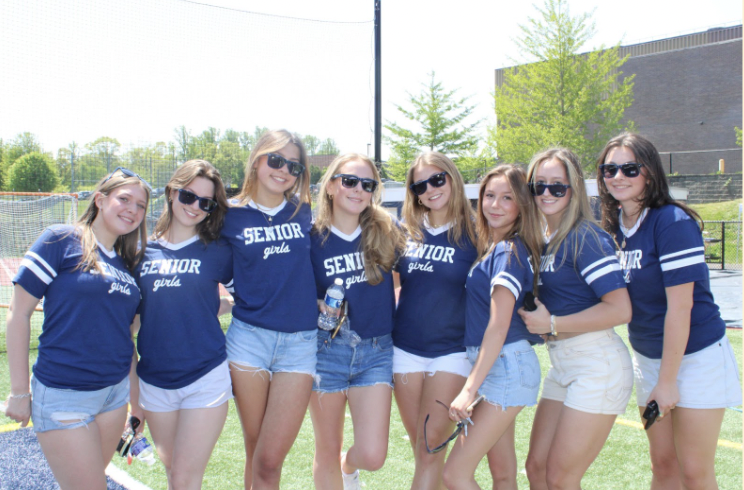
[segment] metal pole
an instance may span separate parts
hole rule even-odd
[[[74,194],[74,152],[75,151],[71,152],[70,160],[71,168],[71,183],[70,192]]]
[[[379,170],[381,166],[381,130],[382,126],[381,103],[381,0],[374,0],[374,21],[375,43],[375,104],[374,143],[375,147],[374,160]]]
[[[725,250],[726,246],[725,235],[725,222],[722,221],[721,224],[721,270],[725,270]]]
[[[672,154],[670,151],[669,156],[669,173],[671,176],[673,172],[672,169]]]

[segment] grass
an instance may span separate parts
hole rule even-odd
[[[739,213],[739,207],[743,201],[738,199],[736,200],[714,203],[690,205],[694,210],[699,213],[704,221],[738,221],[742,218]]]
[[[638,427],[639,419],[634,394],[625,413],[620,417],[601,453],[587,473],[582,484],[583,488],[620,489],[649,489],[651,472],[648,456],[648,443],[643,430]],[[231,401],[227,422],[208,466],[203,488],[208,489],[241,488],[244,455],[240,424],[235,408]],[[396,408],[393,402],[388,456],[384,467],[376,473],[362,472],[361,478],[367,488],[401,489],[410,488],[413,471],[412,452]],[[737,411],[727,409],[720,438],[738,444],[739,448],[719,446],[716,458],[716,473],[720,489],[742,489],[742,414]],[[281,489],[305,489],[313,487],[311,468],[314,445],[312,426],[308,414],[297,439],[284,465]],[[517,419],[516,447],[519,468],[518,485],[520,489],[528,489],[528,481],[522,470],[527,453],[531,428],[535,408],[524,409]],[[127,471],[136,479],[155,489],[166,489],[164,468],[159,464],[149,467],[138,463],[128,466],[122,458],[116,457],[113,463]],[[736,353],[741,377],[742,357],[742,330],[728,330],[728,336]],[[485,461],[479,465],[476,477],[482,488],[491,488],[491,479]],[[536,347],[544,376],[549,366],[547,350],[543,347]],[[8,393],[10,385],[6,369],[0,370],[0,394]],[[345,447],[349,446],[354,437],[349,418],[345,427]],[[7,366],[6,354],[0,354],[0,366]],[[627,340],[627,330],[622,326],[616,330]],[[0,414],[0,426],[12,422]],[[31,352],[32,363],[37,353]]]

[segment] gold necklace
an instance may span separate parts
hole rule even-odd
[[[254,201],[257,210],[259,210],[269,226],[272,226],[273,218],[274,217],[266,213],[272,208],[265,208],[261,205]]]

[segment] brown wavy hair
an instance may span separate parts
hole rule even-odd
[[[150,189],[138,176],[127,176],[117,170],[99,181],[90,200],[88,207],[78,221],[76,231],[80,236],[82,255],[77,268],[86,272],[94,269],[101,271],[98,265],[98,242],[92,228],[93,223],[99,213],[99,209],[96,203],[96,196],[101,195],[106,197],[115,189],[123,186],[135,184],[140,186],[145,191],[146,197],[145,209],[149,203]],[[130,271],[134,269],[144,255],[147,240],[146,212],[139,226],[128,234],[119,236],[114,243],[114,249],[123,260]]]
[[[447,217],[451,225],[448,231],[448,241],[462,247],[464,238],[476,244],[476,238],[474,222],[474,212],[465,193],[464,180],[460,172],[450,158],[439,152],[434,151],[422,153],[418,156],[407,172],[405,182],[406,193],[402,210],[403,224],[409,236],[415,241],[423,242],[422,223],[429,209],[421,203],[419,197],[414,194],[410,187],[413,183],[415,169],[427,165],[432,165],[446,172],[451,188],[450,198],[447,207]]]
[[[633,152],[636,162],[642,164],[641,173],[637,178],[646,178],[646,184],[643,195],[638,200],[641,208],[657,208],[670,204],[680,208],[693,219],[697,221],[702,231],[703,225],[702,220],[699,214],[684,204],[672,198],[669,187],[658,150],[649,140],[642,136],[634,133],[622,133],[609,141],[599,156],[597,164],[597,181],[601,205],[602,214],[601,223],[603,228],[617,240],[616,234],[619,227],[619,215],[620,203],[612,196],[608,190],[602,174],[599,170],[599,165],[604,163],[610,151],[623,146]]]
[[[399,255],[405,250],[405,240],[402,232],[390,215],[381,205],[381,185],[378,185],[372,196],[369,206],[360,213],[359,220],[362,231],[360,247],[364,258],[364,265],[368,283],[372,285],[379,284],[383,279],[383,272],[390,272]],[[332,200],[329,195],[327,190],[333,177],[344,164],[353,161],[360,161],[369,166],[376,181],[380,182],[380,175],[374,163],[366,156],[355,153],[349,153],[337,156],[329,166],[319,184],[319,193],[317,203],[317,215],[313,228],[313,232],[323,236],[323,243],[328,238],[332,224],[333,212]]]
[[[305,147],[299,135],[291,133],[284,129],[267,131],[259,138],[248,159],[245,170],[245,177],[241,191],[236,197],[239,206],[245,206],[255,195],[258,183],[257,176],[257,168],[260,157],[280,150],[290,144],[294,145],[298,148],[300,155],[299,163],[303,164],[305,168],[304,172],[296,178],[295,184],[291,188],[284,192],[285,199],[290,202],[294,196],[299,194],[299,202],[292,217],[298,212],[302,203],[311,204],[310,184],[310,171]]]
[[[476,232],[478,239],[477,244],[479,256],[478,261],[483,260],[488,254],[494,244],[491,229],[483,212],[483,201],[486,188],[492,178],[505,177],[519,210],[519,214],[512,227],[504,237],[503,241],[511,240],[518,235],[526,247],[531,260],[535,278],[534,285],[536,295],[537,280],[541,257],[543,241],[537,207],[527,185],[526,173],[524,169],[515,165],[505,164],[496,167],[486,174],[480,184],[476,220]]]
[[[173,216],[171,193],[188,186],[194,179],[201,177],[210,180],[214,186],[214,199],[218,205],[216,209],[207,215],[205,219],[196,225],[196,230],[200,240],[206,244],[219,238],[224,219],[228,206],[226,194],[220,173],[209,161],[198,159],[194,159],[186,162],[176,170],[166,185],[164,195],[166,197],[164,209],[157,222],[152,237],[156,239],[165,235],[170,228]]]

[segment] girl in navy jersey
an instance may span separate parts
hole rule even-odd
[[[452,400],[461,389],[470,371],[464,345],[465,319],[465,279],[476,257],[473,211],[465,194],[464,182],[458,169],[449,158],[438,152],[428,152],[418,156],[407,172],[405,197],[402,214],[408,248],[397,263],[395,276],[401,288],[393,332],[394,350],[393,362],[395,398],[414,453],[416,463],[412,486],[416,488],[440,488],[445,451],[430,455],[426,449],[423,434],[424,419],[428,413],[427,434],[433,440],[445,440],[455,425],[434,400]]]
[[[612,327],[629,321],[632,311],[612,239],[594,223],[581,169],[577,157],[568,149],[551,149],[535,156],[529,166],[528,181],[536,203],[544,219],[546,241],[540,266],[538,307],[534,312],[519,311],[530,332],[547,335],[551,364],[534,419],[526,468],[531,488],[580,488],[581,479],[602,448],[618,414],[624,413],[632,388],[632,367],[628,349]]]
[[[337,157],[328,168],[319,186],[318,211],[312,235],[312,264],[315,275],[317,299],[322,299],[327,288],[338,278],[343,279],[350,329],[336,334],[332,331],[319,330],[317,344],[317,377],[309,403],[315,437],[314,481],[318,489],[338,488],[360,489],[358,469],[375,471],[383,466],[387,453],[392,391],[392,367],[393,345],[391,336],[395,303],[391,268],[404,247],[403,236],[394,220],[380,205],[380,181],[378,172],[371,159],[359,154],[351,153]],[[342,455],[343,431],[347,399],[354,427],[354,444]]]
[[[118,168],[98,184],[87,209],[76,226],[58,226],[47,229],[27,252],[13,281],[15,286],[7,319],[7,339],[11,386],[6,415],[26,426],[31,415],[38,439],[55,477],[62,489],[106,488],[105,470],[112,457],[125,422],[129,392],[129,373],[133,349],[129,328],[140,301],[140,291],[130,271],[140,260],[146,241],[145,211],[149,200],[149,186],[132,171]],[[44,321],[29,391],[28,358],[31,314],[44,297]]]
[[[626,133],[614,138],[607,144],[598,161],[598,184],[602,205],[602,223],[621,246],[621,262],[634,313],[629,324],[629,338],[634,351],[637,402],[642,415],[648,402],[656,401],[660,412],[657,421],[647,430],[653,474],[652,488],[716,488],[714,459],[725,407],[742,404],[741,387],[734,355],[725,333],[725,326],[710,291],[709,277],[698,214],[686,206],[672,199],[658,152],[651,142],[639,135]]]
[[[318,376],[309,402],[315,436],[315,459],[312,470],[316,488],[338,488],[359,489],[359,469],[375,471],[381,468],[387,454],[393,372],[393,342],[391,336],[395,303],[393,288],[392,267],[403,247],[403,236],[395,222],[380,205],[380,176],[371,160],[363,155],[350,153],[337,157],[328,168],[319,185],[318,212],[312,235],[312,261],[318,300],[322,299],[327,288],[337,279],[343,280],[350,330],[318,332]],[[354,444],[342,455],[344,419],[347,399],[354,428]]]
[[[228,210],[221,234],[232,246],[235,303],[232,322],[227,333],[227,352],[235,399],[242,425],[246,452],[245,488],[279,488],[282,464],[298,433],[306,412],[316,368],[317,333],[317,308],[314,277],[310,257],[310,236],[311,220],[309,174],[305,149],[299,137],[284,130],[274,130],[261,136],[247,161],[243,188]]]
[[[527,293],[533,291],[534,275],[531,264],[539,258],[540,233],[536,209],[527,188],[524,170],[516,166],[502,165],[490,171],[480,184],[476,229],[477,228],[479,258],[469,273],[467,280],[465,344],[468,358],[473,367],[463,387],[449,407],[449,416],[454,422],[472,423],[469,433],[457,440],[444,467],[443,478],[447,488],[479,488],[474,478],[476,468],[483,457],[496,446],[501,454],[514,454],[513,438],[508,435],[521,408],[536,404],[540,381],[540,365],[532,345],[542,341],[538,335],[530,334],[516,311],[522,306]],[[515,476],[513,481],[503,481],[501,487],[517,488]],[[427,441],[432,447],[441,443],[441,438],[433,442],[427,428]],[[500,441],[505,435],[512,448],[507,448]],[[471,409],[479,395],[486,400]]]
[[[219,236],[227,206],[226,194],[218,171],[206,160],[190,160],[178,168],[165,187],[166,204],[135,275],[142,294],[140,313],[133,324],[133,335],[139,330],[137,345],[140,358],[134,357],[131,396],[132,414],[149,424],[154,444],[165,467],[169,488],[199,488],[211,453],[224,425],[232,392],[225,350],[225,337],[218,319],[220,283],[229,283],[232,277],[232,255],[230,247]]]

